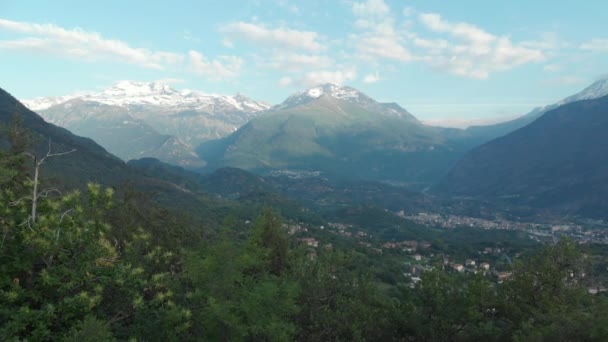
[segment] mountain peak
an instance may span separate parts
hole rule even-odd
[[[282,103],[276,106],[275,109],[283,109],[305,104],[322,97],[331,97],[337,99],[361,104],[366,103],[376,103],[376,101],[354,88],[346,86],[342,86],[331,83],[325,83],[310,88],[301,92],[296,93],[290,96]]]
[[[272,110],[281,110],[309,104],[319,99],[325,98],[331,98],[357,105],[369,111],[378,113],[385,116],[402,118],[414,122],[418,123],[417,119],[404,109],[395,103],[380,103],[357,89],[347,86],[343,86],[331,83],[325,83],[310,88],[301,92],[296,93],[290,96],[282,103],[273,107]]]
[[[350,87],[337,85],[332,83],[327,83],[318,85],[309,89],[304,92],[308,97],[317,98],[324,95],[329,96],[340,99],[357,97],[362,93],[355,89]]]
[[[239,112],[253,113],[267,109],[271,106],[264,103],[255,101],[241,95],[234,96],[209,94],[194,90],[183,89],[179,91],[160,81],[144,82],[125,80],[116,83],[112,86],[100,92],[81,93],[57,97],[39,98],[23,101],[26,106],[32,110],[40,111],[66,102],[75,99],[123,107],[136,106],[149,106],[160,107],[171,111],[194,110],[212,113],[219,112]]]
[[[112,96],[136,96],[158,94],[158,95],[167,94],[172,94],[177,93],[176,91],[166,84],[157,81],[151,82],[123,81],[119,81],[111,87],[103,91],[103,93]]]
[[[560,102],[559,105],[572,102],[576,101],[594,99],[602,97],[608,95],[608,76],[607,76],[596,81],[584,89],[580,92],[574,95],[568,97]]]

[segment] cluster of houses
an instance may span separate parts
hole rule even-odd
[[[438,256],[432,261],[428,258],[420,254],[415,254],[410,256],[406,262],[406,271],[403,275],[411,279],[411,287],[421,280],[422,273],[430,271],[438,267],[447,272],[468,273],[490,275],[494,276],[497,281],[501,282],[511,277],[512,273],[510,272],[500,272],[496,270],[492,270],[489,262],[479,262],[473,259],[466,259],[463,263],[455,262],[451,262],[450,259],[444,256]]]
[[[405,252],[411,253],[416,251],[419,249],[427,249],[431,247],[431,245],[429,242],[425,241],[406,240],[407,241],[395,242],[387,242],[381,246],[385,249],[399,249]]]
[[[331,231],[339,235],[347,237],[352,237],[354,232],[348,231],[353,228],[353,226],[349,224],[339,223],[329,223],[328,226],[334,229]],[[360,233],[364,233],[366,237],[368,233],[361,232],[357,232]]]
[[[308,247],[307,251],[307,255],[310,260],[316,260],[317,256],[317,248],[319,247],[320,243],[319,241],[312,237],[303,237],[305,238],[300,238],[296,240],[299,242],[307,246]],[[329,243],[326,244],[322,246],[325,250],[330,251],[334,250],[333,249],[333,244]]]
[[[300,223],[284,223],[282,228],[286,229],[289,235],[293,235],[300,232],[308,232],[308,227]]]
[[[454,270],[458,272],[472,272],[470,273],[486,272],[490,270],[490,264],[486,262],[483,262],[479,264],[473,259],[466,259],[464,264],[456,263],[450,263],[448,259],[444,259],[444,265],[448,265]]]

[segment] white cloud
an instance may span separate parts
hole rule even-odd
[[[405,7],[402,12],[405,17],[409,17],[415,14],[415,9],[411,7]]]
[[[446,49],[449,47],[449,43],[447,40],[443,39],[426,39],[415,36],[413,37],[412,38],[412,42],[415,46],[426,49],[431,50],[441,50]]]
[[[297,5],[293,4],[286,0],[277,0],[277,5],[288,10],[289,11],[294,14],[299,14],[300,12],[300,10]]]
[[[284,77],[278,81],[281,86],[312,87],[320,84],[331,83],[340,85],[355,80],[357,77],[357,73],[355,68],[347,68],[347,69],[331,71],[327,70],[315,71],[306,72],[300,79],[293,79],[289,77]]]
[[[307,87],[325,83],[343,84],[347,82],[352,81],[356,79],[357,75],[356,69],[352,68],[350,69],[334,71],[315,71],[307,73],[300,83]]]
[[[570,44],[561,40],[558,35],[554,32],[544,32],[540,34],[539,39],[523,41],[521,43],[522,46],[535,49],[541,49],[545,51],[556,50],[563,48],[569,48]]]
[[[376,73],[366,75],[363,80],[363,82],[368,83],[375,83],[381,80],[382,80],[379,75],[378,72],[374,72]]]
[[[308,69],[321,69],[329,67],[333,64],[333,60],[327,56],[321,55],[300,54],[287,52],[275,52],[275,53],[270,62],[265,65],[274,69],[289,72],[297,72]]]
[[[421,13],[418,17],[420,22],[433,33],[443,33],[456,40],[429,40],[418,38],[413,39],[414,44],[423,49],[417,59],[427,63],[433,67],[442,70],[458,75],[485,80],[492,72],[507,70],[522,65],[545,60],[545,55],[541,49],[513,43],[508,36],[495,36],[474,25],[460,22],[454,23],[444,20],[439,14],[429,13]]]
[[[184,30],[183,34],[183,38],[184,40],[193,42],[198,43],[200,42],[200,38],[194,36],[190,30]]]
[[[22,22],[0,19],[0,30],[21,34],[26,36],[7,40],[0,40],[0,49],[6,49],[26,51],[82,60],[91,62],[102,61],[112,61],[123,62],[149,68],[162,70],[169,68],[189,68],[201,75],[217,78],[235,77],[240,69],[243,62],[240,58],[232,56],[225,56],[209,61],[200,52],[191,51],[187,54],[133,47],[124,41],[104,38],[100,33],[86,31],[79,28],[67,29],[51,24],[42,24]],[[185,31],[185,37],[190,35],[189,31]]]
[[[301,31],[285,28],[268,29],[262,25],[252,23],[240,22],[234,22],[221,27],[220,32],[224,33],[232,38],[249,42],[267,47],[278,48],[287,48],[295,50],[320,51],[326,48],[318,41],[320,37],[316,32],[310,31]]]
[[[352,6],[353,13],[358,16],[377,16],[382,17],[387,15],[390,13],[390,9],[386,3],[382,0],[367,0],[369,1],[359,3],[357,2],[353,3]]]
[[[244,62],[241,58],[233,56],[221,56],[219,60],[208,60],[202,53],[195,51],[189,51],[190,67],[196,74],[207,76],[213,79],[219,79],[237,77]]]
[[[395,21],[391,14],[388,5],[382,0],[367,0],[369,1],[358,3],[356,2],[352,4],[352,11],[356,18],[355,24],[362,32],[351,36],[351,40],[362,57],[366,59],[371,59],[382,58],[405,62],[412,60],[412,55],[408,49],[403,45],[404,39],[395,29]]]
[[[598,38],[594,38],[589,41],[584,43],[580,45],[580,49],[583,50],[598,52],[608,52],[608,39]]]
[[[71,29],[65,29],[52,24],[41,24],[12,21],[0,18],[0,30],[10,31],[28,35],[28,37],[0,41],[0,48],[30,51],[40,53],[46,53],[55,55],[92,61],[103,60],[117,60],[139,65],[147,68],[162,69],[167,65],[177,64],[183,62],[183,55],[164,51],[154,51],[143,48],[135,48],[122,41],[104,38],[98,33],[85,31],[79,28]]]
[[[439,14],[431,13],[420,13],[419,18],[420,22],[432,31],[442,33],[446,33],[459,38],[464,39],[472,43],[481,45],[488,44],[496,40],[496,37],[473,25],[466,23],[453,23],[443,20]]]
[[[549,44],[556,47],[558,43],[556,35],[548,33],[542,36],[542,41],[513,43],[508,36],[494,35],[473,24],[462,22],[453,22],[445,20],[440,14],[419,12],[412,8],[406,7],[403,11],[402,23],[398,25],[387,4],[381,0],[352,3],[352,10],[355,17],[355,27],[360,31],[350,36],[350,41],[358,51],[358,57],[380,64],[383,60],[404,63],[420,63],[428,65],[435,69],[470,78],[484,79],[494,72],[507,70],[525,64],[543,61],[547,58],[542,49]],[[415,25],[410,18],[415,15],[418,21],[418,30],[414,31]]]
[[[385,35],[363,35],[356,38],[357,42],[357,48],[364,57],[379,57],[403,62],[407,62],[413,59],[412,55],[408,49],[407,49],[400,43],[398,38]]]
[[[283,87],[289,86],[293,84],[293,82],[292,78],[288,77],[283,77],[279,80],[278,84]]]
[[[230,40],[226,38],[225,37],[222,41],[222,45],[227,48],[234,48],[234,45],[231,40]]]

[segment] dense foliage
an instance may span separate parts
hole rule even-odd
[[[133,195],[116,196],[112,189],[89,184],[85,192],[60,193],[53,191],[39,199],[37,221],[31,220],[31,182],[27,176],[28,168],[17,149],[0,156],[0,340],[65,341],[100,341],[123,340],[160,341],[203,340],[255,341],[468,340],[606,340],[608,336],[608,302],[605,297],[588,295],[581,284],[587,270],[586,260],[571,242],[565,241],[549,246],[523,262],[514,265],[512,278],[500,284],[480,275],[451,274],[438,269],[424,273],[415,288],[393,280],[389,286],[377,275],[400,272],[392,269],[380,270],[372,257],[352,247],[314,248],[299,244],[287,234],[280,217],[270,209],[264,210],[253,223],[226,219],[219,233],[207,237],[183,226],[180,220],[171,218],[171,212],[137,205],[138,197]]]

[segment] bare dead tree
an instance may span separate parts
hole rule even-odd
[[[48,145],[48,149],[47,154],[40,158],[34,153],[24,152],[24,154],[32,159],[34,164],[34,177],[32,181],[33,187],[31,198],[32,205],[31,206],[31,220],[33,224],[36,222],[37,209],[38,199],[46,197],[50,194],[54,192],[61,193],[56,189],[43,189],[40,191],[38,190],[39,184],[39,179],[40,169],[43,164],[50,158],[55,157],[66,155],[72,153],[76,151],[76,148],[69,151],[56,153],[52,153],[52,142],[49,138]]]

